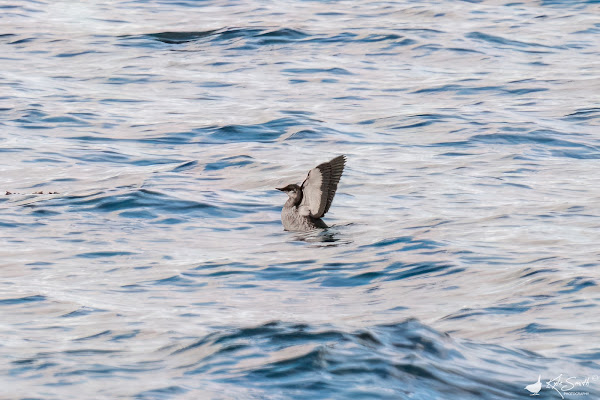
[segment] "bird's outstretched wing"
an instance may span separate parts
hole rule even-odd
[[[308,175],[302,185],[303,197],[300,207],[301,214],[305,215],[309,215],[315,218],[321,218],[329,209],[337,189],[338,183],[342,175],[344,168],[346,159],[344,155],[341,155],[328,162],[322,163],[315,168],[309,171]]]

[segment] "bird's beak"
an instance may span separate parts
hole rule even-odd
[[[284,188],[274,188],[277,190],[281,191],[285,191]]]

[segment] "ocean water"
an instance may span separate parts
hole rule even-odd
[[[0,8],[0,399],[528,399],[527,387],[541,376],[540,399],[600,399],[600,2],[555,0],[499,1],[326,1],[272,0],[88,1],[6,0]],[[347,167],[326,220],[331,229],[301,234],[282,231],[279,212],[287,197],[273,188],[302,181],[309,169],[342,153],[348,157]]]

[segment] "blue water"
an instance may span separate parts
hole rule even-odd
[[[0,399],[527,399],[529,386],[541,375],[540,399],[600,398],[600,383],[600,3],[596,1],[398,1],[127,1],[53,2],[41,0],[4,2],[0,11]],[[330,230],[303,234],[283,232],[279,215],[286,196],[273,188],[303,180],[309,168],[344,153],[349,162],[326,220]]]

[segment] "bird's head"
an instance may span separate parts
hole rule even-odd
[[[297,199],[302,196],[302,192],[300,186],[296,184],[289,184],[289,185],[279,188],[275,188],[278,190],[285,192],[290,198]]]

